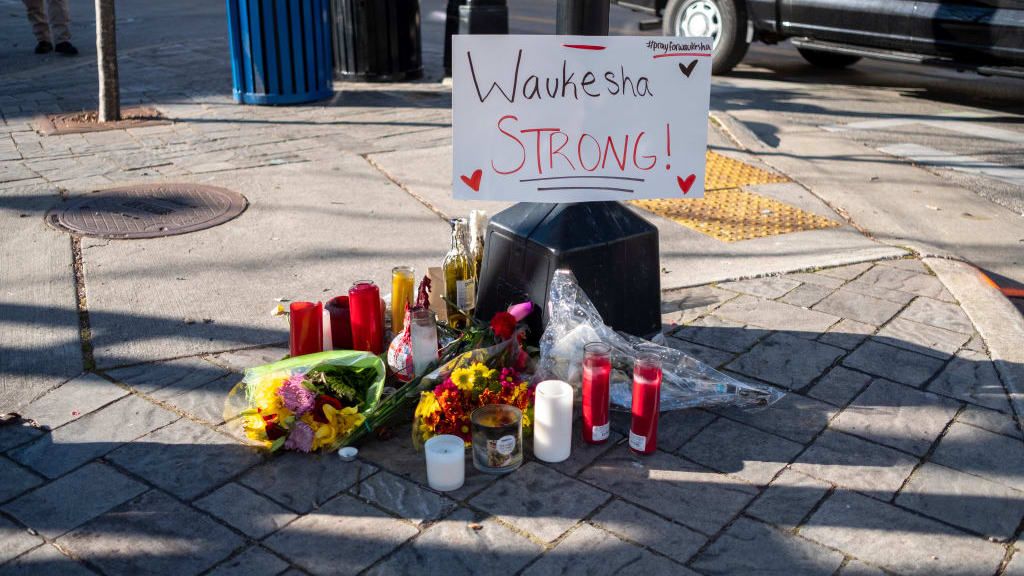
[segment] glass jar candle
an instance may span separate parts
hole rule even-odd
[[[413,302],[414,282],[414,268],[406,266],[393,267],[392,274],[391,317],[391,329],[393,334],[400,334],[404,327],[406,305],[411,306]]]
[[[611,347],[605,343],[596,342],[585,344],[582,371],[582,439],[589,444],[600,444],[606,442],[610,435],[610,403]]]
[[[471,417],[473,462],[476,468],[482,472],[494,474],[501,474],[513,471],[521,465],[523,460],[522,433],[522,412],[514,406],[497,404],[483,406],[473,411]]]
[[[655,451],[657,442],[657,432],[660,403],[660,392],[662,377],[661,360],[656,354],[644,353],[637,356],[634,365],[634,374],[632,390],[632,418],[629,439],[629,446],[636,454],[650,454]]]
[[[430,365],[438,360],[438,342],[437,327],[433,312],[425,308],[411,311],[410,328],[411,349],[413,357],[414,371],[414,376],[422,376]]]
[[[371,281],[358,281],[349,289],[349,302],[352,337],[352,349],[380,354],[383,352],[383,316],[381,312],[382,304],[378,287]]]
[[[535,391],[533,444],[534,454],[539,460],[552,463],[563,462],[571,455],[573,408],[573,389],[567,382],[556,380],[546,380],[538,384]]]
[[[327,302],[325,308],[328,313],[330,321],[332,346],[334,350],[352,350],[352,335],[350,317],[349,300],[349,296],[336,296]]]
[[[433,489],[442,492],[456,490],[463,486],[465,473],[465,444],[462,438],[452,435],[438,435],[427,440],[424,445],[427,470],[428,485]]]
[[[323,351],[323,310],[321,302],[292,302],[289,306],[290,340],[290,356],[295,357]]]

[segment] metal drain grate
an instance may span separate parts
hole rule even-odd
[[[47,222],[59,229],[84,236],[119,239],[153,238],[181,234],[214,227],[238,216],[246,209],[248,203],[244,196],[223,188],[197,184],[179,183],[175,184],[149,184],[108,189],[73,199],[50,210],[46,216]]]

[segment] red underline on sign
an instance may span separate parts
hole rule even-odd
[[[688,56],[693,57],[710,57],[713,55],[710,53],[667,53],[652,56],[656,59],[667,57],[684,57]]]
[[[576,49],[587,50],[603,50],[607,47],[597,45],[581,44],[563,44],[564,47]]]

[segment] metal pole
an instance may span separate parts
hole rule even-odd
[[[465,3],[465,0],[448,0],[446,10],[446,15],[444,57],[443,62],[446,76],[451,76],[452,52],[452,36],[458,33],[459,17],[459,7]]]
[[[599,36],[608,35],[609,29],[609,0],[558,0],[556,18],[556,33],[563,35],[578,35]]]

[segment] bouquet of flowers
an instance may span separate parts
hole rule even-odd
[[[331,351],[292,358],[247,370],[244,379],[229,395],[225,411],[225,420],[239,422],[246,437],[275,451],[283,449],[305,452],[335,449],[354,440],[368,424],[368,419],[376,414],[386,374],[383,362],[379,357],[365,352]]]
[[[517,324],[532,312],[532,304],[526,302],[497,313],[488,325],[468,327],[458,339],[444,348],[443,357],[452,358],[422,380],[419,402],[414,412],[413,443],[418,449],[427,439],[440,434],[452,434],[463,438],[468,444],[471,440],[470,417],[473,410],[486,404],[504,404],[516,406],[522,411],[524,432],[529,432],[532,422],[533,389],[526,374],[530,363],[529,356],[521,345],[523,333]]]
[[[413,431],[414,443],[418,446],[435,435],[450,434],[461,437],[468,445],[471,441],[470,414],[478,407],[490,404],[503,404],[515,406],[523,412],[522,425],[526,433],[532,424],[532,412],[534,387],[513,368],[490,368],[482,362],[475,362],[466,367],[454,369],[445,380],[431,391],[423,391],[416,409]]]

